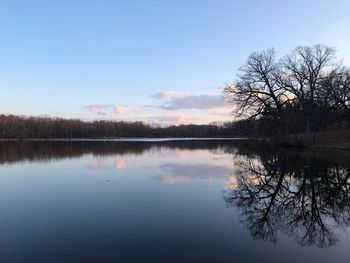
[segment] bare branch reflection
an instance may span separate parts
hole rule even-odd
[[[336,228],[349,226],[350,217],[350,184],[349,180],[350,174],[350,163],[335,163],[330,160],[306,155],[297,152],[293,154],[287,153],[264,153],[258,156],[242,156],[237,164],[237,189],[228,190],[224,193],[226,204],[239,208],[241,220],[247,227],[254,238],[276,242],[278,232],[282,232],[292,237],[302,246],[310,246],[327,247],[337,244],[338,239],[334,231]]]

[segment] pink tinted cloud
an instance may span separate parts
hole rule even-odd
[[[110,108],[108,107],[112,107],[109,105],[105,105],[96,104],[92,105],[88,105],[84,107],[87,110],[92,113],[95,113],[101,115],[106,115],[106,112],[105,114],[104,110]]]
[[[117,160],[116,159],[114,166],[116,169],[121,170],[125,169],[127,168],[127,164],[125,160],[121,159]]]
[[[127,114],[128,109],[127,108],[127,107],[120,105],[119,105],[115,107],[114,112],[117,114],[123,115]]]
[[[140,107],[136,107],[133,109],[133,113],[142,113],[143,111],[144,110]]]
[[[160,99],[167,98],[175,98],[188,96],[186,94],[177,92],[169,91],[165,91],[167,92],[159,92],[151,95],[152,98]]]

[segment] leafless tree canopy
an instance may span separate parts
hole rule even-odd
[[[281,137],[287,135],[292,127],[288,123],[296,122],[306,130],[311,129],[319,129],[328,123],[321,122],[321,116],[331,119],[348,119],[350,104],[350,69],[336,62],[335,49],[322,45],[316,45],[311,47],[298,47],[289,54],[276,60],[275,50],[271,49],[261,52],[255,52],[250,55],[244,65],[240,67],[238,78],[233,84],[227,85],[224,91],[225,95],[235,108],[235,113],[248,119],[269,119],[273,121]]]

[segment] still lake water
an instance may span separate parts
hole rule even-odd
[[[0,142],[0,263],[35,262],[251,262],[349,262],[350,258],[350,193],[350,153],[338,151],[307,151],[275,148],[255,141],[198,140],[194,141],[112,142]]]

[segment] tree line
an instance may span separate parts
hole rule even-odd
[[[30,117],[10,115],[0,115],[0,139],[38,139],[61,138],[122,138],[133,137],[137,138],[144,137],[156,138],[161,137],[227,137],[239,134],[236,124],[230,122],[218,124],[198,125],[191,124],[187,125],[172,126],[162,127],[141,122],[109,121],[105,120],[91,121],[85,121],[78,119],[68,119],[48,117]]]
[[[276,52],[272,49],[261,52],[255,52],[250,55],[244,65],[241,66],[237,80],[232,84],[226,86],[224,92],[227,98],[232,104],[235,113],[243,119],[241,124],[246,129],[257,129],[261,133],[272,134],[281,138],[289,135],[305,132],[315,132],[326,129],[347,126],[348,128],[350,117],[350,69],[341,63],[336,61],[336,50],[324,45],[316,45],[311,47],[298,47],[284,57],[276,59]]]

